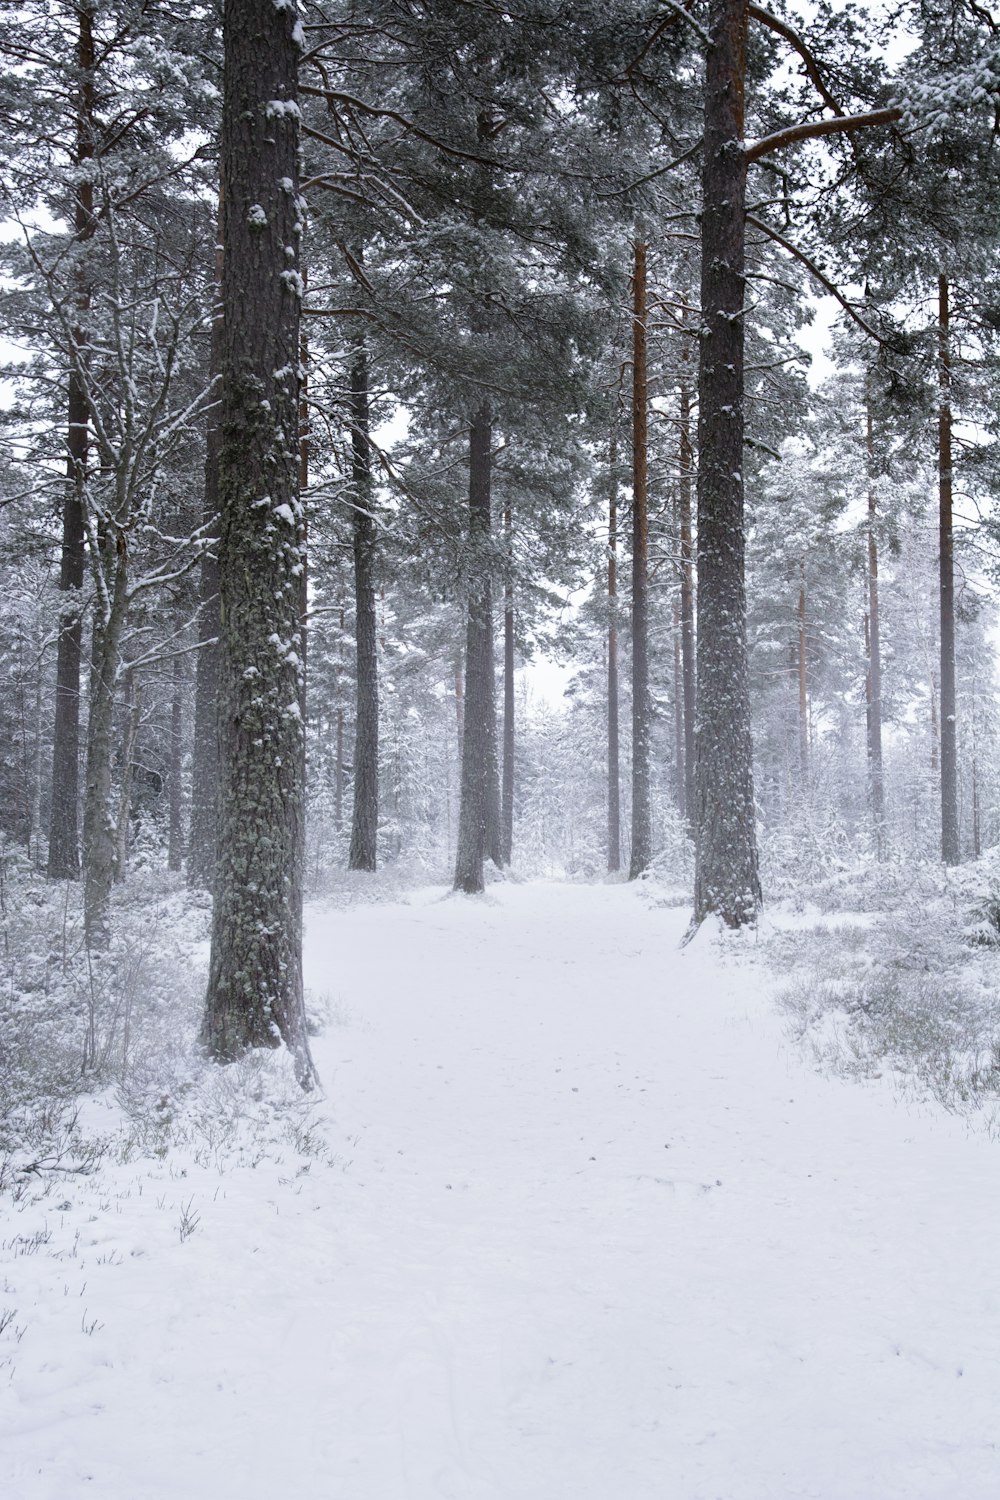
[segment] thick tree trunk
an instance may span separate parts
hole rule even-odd
[[[349,858],[349,869],[371,871],[376,869],[378,817],[378,666],[375,574],[376,540],[369,435],[369,397],[366,353],[363,344],[357,345],[351,367],[352,471],[353,487],[353,553],[355,570],[357,686],[353,816]]]
[[[62,512],[62,545],[59,587],[66,600],[61,609],[57,649],[51,807],[47,874],[54,878],[78,878],[80,871],[79,824],[80,692],[83,630],[82,586],[85,578],[84,509],[89,437],[89,413],[83,375],[71,367],[68,385],[67,481]],[[95,153],[96,57],[93,24],[97,5],[86,0],[77,7],[78,25],[77,57],[80,79],[76,123],[75,164],[79,171],[74,203],[74,238],[79,246],[92,239],[95,229],[93,181],[86,170]],[[91,303],[85,271],[77,270],[76,305],[80,321],[71,334],[74,343],[81,352],[89,341],[84,322]]]
[[[607,863],[608,873],[618,873],[621,867],[620,755],[619,702],[617,547],[618,537],[618,512],[617,439],[613,428],[609,446],[609,532],[607,586],[608,600],[607,736],[608,804]]]
[[[747,0],[712,0],[709,16],[703,166],[701,337],[699,383],[697,712],[695,925],[712,911],[731,927],[754,921],[761,902],[755,820],[746,624],[743,458],[744,420],[744,264],[747,167],[743,136]]]
[[[119,884],[125,880],[127,868],[130,818],[134,777],[134,761],[141,719],[142,690],[133,670],[128,670],[125,677],[124,710],[125,724],[119,785],[118,808],[115,829],[114,881]]]
[[[513,562],[512,512],[509,502],[504,508],[504,528],[506,548],[506,573],[504,583],[504,692],[501,815],[501,864],[509,866],[512,860],[514,787],[515,719],[514,680],[515,655],[514,642]]]
[[[469,575],[460,804],[454,888],[472,894],[484,890],[484,859],[494,853],[491,844],[499,832],[499,799],[497,776],[490,541],[492,417],[485,404],[474,413],[470,429]]]
[[[198,636],[192,764],[191,808],[187,870],[188,884],[196,888],[214,890],[218,825],[219,742],[219,637],[220,633],[218,547],[219,515],[219,461],[221,442],[221,390],[215,384],[216,403],[209,415],[206,436],[203,519],[206,536],[213,538],[211,548],[202,555],[199,583]],[[216,250],[216,308],[212,326],[210,376],[219,383],[222,373],[224,324],[222,300],[223,237],[223,203],[220,191],[218,239]]]
[[[634,243],[633,298],[633,516],[632,539],[632,687],[633,691],[632,782],[632,817],[630,879],[638,878],[649,866],[652,856],[651,780],[651,711],[648,664],[648,522],[647,499],[647,337],[646,244]]]
[[[867,544],[868,560],[868,608],[866,638],[868,655],[868,671],[866,680],[867,738],[871,807],[876,858],[880,860],[884,857],[885,833],[885,806],[882,743],[882,707],[879,585],[877,531],[877,504],[874,481],[874,432],[873,415],[869,398],[866,415],[866,440],[869,476]]]
[[[949,281],[943,274],[939,279],[938,360],[939,388],[939,584],[940,606],[940,760],[941,782],[941,853],[944,864],[956,865],[960,858],[957,761],[954,572],[951,377]]]
[[[220,723],[219,836],[209,980],[201,1039],[219,1061],[232,1060],[253,1047],[289,1046],[303,1088],[316,1080],[305,1029],[301,959],[304,819],[300,633],[300,581],[303,564],[303,522],[298,490],[298,425],[301,282],[298,266],[301,206],[298,194],[299,113],[296,99],[299,25],[295,9],[265,0],[226,0],[224,14],[224,84],[222,142],[225,252],[223,274],[224,334],[222,441],[220,455]]]

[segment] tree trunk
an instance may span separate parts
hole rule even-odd
[[[128,853],[129,825],[134,777],[134,760],[141,719],[142,692],[140,683],[132,670],[127,670],[125,680],[125,729],[122,748],[122,756],[117,815],[115,829],[114,879],[117,884],[123,882],[126,875]]]
[[[110,901],[116,863],[116,824],[111,805],[114,710],[122,638],[127,612],[127,552],[112,531],[101,536],[101,556],[93,560],[93,568],[103,568],[106,585],[107,607],[98,599],[95,609],[88,715],[84,821],[84,931],[88,949],[105,947],[109,938]]]
[[[648,522],[647,499],[647,341],[646,244],[634,243],[633,304],[633,517],[632,540],[632,676],[633,698],[632,789],[632,823],[630,879],[638,878],[649,866],[652,856],[651,786],[651,711],[648,668]]]
[[[617,437],[613,427],[609,445],[609,531],[607,584],[608,604],[607,756],[608,774],[608,815],[607,866],[609,873],[618,873],[621,867],[620,757],[619,712],[618,615],[617,557],[618,517]]]
[[[798,709],[798,737],[800,782],[803,796],[808,796],[809,786],[809,732],[808,709],[807,642],[806,617],[806,593],[804,583],[799,589],[797,645]]]
[[[78,878],[80,871],[79,824],[80,693],[83,631],[82,591],[85,574],[84,511],[89,439],[89,414],[84,379],[79,369],[71,367],[68,384],[67,480],[62,513],[62,544],[59,587],[64,597],[57,644],[55,708],[52,763],[52,789],[47,874],[53,878]],[[96,60],[93,26],[96,4],[85,0],[77,7],[78,25],[77,57],[80,76],[74,157],[78,175],[74,198],[74,239],[80,247],[94,236],[95,228],[93,181],[87,169],[95,154]],[[84,323],[91,302],[86,270],[77,269],[76,303],[79,322],[70,335],[79,352],[86,347],[89,335]]]
[[[746,623],[743,458],[744,420],[744,276],[746,165],[743,135],[747,0],[712,0],[709,16],[711,43],[707,55],[703,173],[701,327],[699,386],[697,704],[695,925],[712,911],[733,928],[754,921],[761,903],[755,819]]]
[[[232,1060],[253,1047],[289,1046],[303,1088],[316,1081],[305,1029],[301,958],[303,863],[304,859],[303,722],[301,711],[300,595],[303,543],[297,452],[301,292],[298,258],[302,226],[298,186],[299,113],[296,101],[299,23],[294,9],[265,0],[226,0],[224,14],[224,87],[221,155],[224,203],[224,336],[222,437],[219,466],[220,718],[219,841],[209,980],[201,1039],[218,1061]]]
[[[470,429],[469,574],[460,805],[454,888],[472,894],[484,890],[484,859],[492,853],[490,845],[499,828],[499,801],[496,774],[495,684],[494,680],[490,540],[492,417],[485,403],[473,415]]]
[[[693,828],[695,800],[694,786],[696,753],[695,744],[696,688],[694,608],[695,603],[692,525],[692,481],[695,473],[691,429],[691,391],[688,383],[687,364],[690,357],[689,343],[685,331],[679,407],[679,462],[680,468],[679,491],[681,568],[680,615],[683,700],[685,790],[685,809],[689,824]]]
[[[182,784],[184,684],[185,680],[184,657],[177,653],[172,662],[170,746],[168,781],[169,815],[168,844],[168,869],[172,872],[180,872],[183,864],[183,791]]]
[[[949,279],[943,275],[939,277],[939,311],[938,330],[939,352],[939,572],[940,616],[940,760],[941,782],[941,850],[943,863],[950,865],[958,864],[960,857],[958,808],[954,576],[951,369],[949,294]]]
[[[869,396],[866,417],[866,440],[869,476],[867,544],[868,556],[868,608],[866,638],[868,655],[867,702],[868,757],[872,814],[876,859],[884,858],[885,832],[885,810],[882,744],[882,714],[879,587],[877,534],[876,528],[877,505],[874,481],[874,431],[871,401]]]
[[[675,793],[677,810],[680,817],[685,820],[687,816],[686,789],[686,766],[684,734],[683,681],[680,617],[680,603],[675,602],[673,608],[673,638],[674,712]]]
[[[354,794],[349,869],[375,871],[377,855],[378,805],[378,659],[375,575],[376,540],[369,435],[369,401],[367,359],[363,342],[358,343],[351,366],[352,473],[353,485],[353,545],[356,603],[357,703],[354,760]]]
[[[209,414],[206,436],[203,519],[206,536],[212,538],[210,550],[203,553],[200,569],[198,623],[199,648],[196,667],[191,800],[187,877],[191,887],[213,890],[215,881],[218,823],[219,742],[219,639],[220,633],[218,549],[219,515],[219,461],[221,442],[221,393],[216,383],[216,404]],[[224,323],[222,297],[223,247],[223,204],[221,190],[216,252],[216,305],[211,337],[210,376],[218,383],[222,373]]]
[[[515,655],[514,650],[513,559],[512,524],[512,512],[509,502],[504,508],[504,527],[506,547],[506,569],[504,599],[504,693],[501,815],[501,864],[510,866],[512,858],[514,786],[515,717],[514,684]]]

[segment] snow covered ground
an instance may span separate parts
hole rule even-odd
[[[1000,1146],[951,1116],[900,1102],[886,1082],[865,1086],[819,1078],[785,1038],[764,968],[705,934],[679,950],[686,911],[658,906],[636,886],[501,885],[477,901],[426,891],[405,904],[310,910],[306,983],[330,1000],[330,1021],[314,1048],[327,1093],[317,1130],[296,1105],[297,1150],[277,1111],[272,1142],[228,1156],[207,1123],[189,1147],[25,1193],[0,1223],[0,1396],[0,1496],[19,1500],[613,1500],[994,1500],[1000,1489]],[[309,1154],[324,1137],[336,1155]]]

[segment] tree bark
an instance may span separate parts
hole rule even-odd
[[[196,666],[191,801],[187,877],[190,886],[213,891],[215,881],[218,823],[219,742],[219,640],[220,630],[218,550],[219,514],[219,461],[221,442],[221,392],[218,385],[222,374],[224,321],[222,298],[223,248],[223,204],[221,189],[215,265],[216,303],[211,336],[210,375],[215,383],[216,401],[208,417],[205,452],[203,525],[212,545],[203,553],[200,569],[198,623],[199,647]]]
[[[618,539],[618,514],[617,437],[613,427],[609,445],[609,532],[607,577],[608,613],[607,744],[608,792],[607,866],[609,873],[618,873],[621,867],[620,758],[619,701],[617,547]]]
[[[869,396],[866,414],[866,441],[869,477],[867,542],[868,562],[868,607],[866,639],[868,653],[867,702],[868,758],[872,816],[876,858],[880,860],[885,856],[885,810],[882,742],[882,707],[879,585],[877,529],[877,503],[874,481],[874,427],[871,400]]]
[[[800,782],[803,796],[807,797],[809,789],[809,738],[806,607],[806,590],[803,582],[799,591],[797,625],[798,730],[799,764]]]
[[[375,871],[377,858],[378,804],[378,666],[375,573],[376,541],[369,435],[369,400],[367,358],[363,342],[358,342],[351,367],[352,472],[353,486],[353,546],[356,606],[356,726],[354,760],[354,794],[349,869]]]
[[[116,824],[111,805],[114,707],[120,661],[121,641],[128,610],[128,554],[123,540],[111,529],[104,528],[100,540],[100,555],[92,560],[92,568],[104,570],[105,586],[95,605],[87,735],[84,819],[84,926],[86,945],[92,949],[105,947],[109,939],[110,900],[116,865]]]
[[[647,426],[648,422],[646,244],[634,243],[633,300],[633,516],[632,537],[632,686],[633,690],[632,817],[630,880],[641,876],[652,859],[651,776],[651,713],[648,660],[648,565]]]
[[[224,327],[222,443],[220,453],[220,722],[219,841],[209,981],[201,1036],[210,1054],[229,1062],[253,1047],[289,1046],[303,1088],[316,1081],[305,1029],[301,958],[304,811],[300,633],[300,583],[303,560],[303,521],[298,489],[298,429],[301,278],[298,269],[302,225],[298,183],[299,118],[296,77],[301,33],[295,9],[265,0],[226,0],[224,14],[224,75],[222,161],[224,208]]]
[[[135,754],[141,720],[142,690],[133,670],[126,671],[124,702],[125,721],[115,836],[114,879],[116,883],[124,882],[127,867],[129,834],[129,823],[131,810]]]
[[[504,510],[504,529],[506,548],[506,571],[504,583],[504,686],[501,821],[501,864],[510,866],[512,859],[514,787],[515,718],[514,679],[515,658],[514,639],[513,560],[512,515],[511,505],[507,503]]]
[[[712,0],[709,15],[703,165],[701,329],[699,384],[697,710],[695,925],[711,911],[732,927],[754,922],[761,903],[755,819],[746,623],[743,458],[744,422],[744,267],[747,163],[743,139],[747,0]]]
[[[170,749],[168,775],[169,820],[168,835],[168,868],[172,873],[181,871],[183,864],[183,793],[182,780],[184,712],[185,658],[179,654],[174,657],[172,665],[170,738]]]
[[[52,787],[47,874],[53,878],[77,878],[80,873],[79,810],[80,712],[80,684],[83,632],[82,591],[86,569],[84,507],[89,441],[89,414],[84,379],[78,367],[71,367],[68,384],[67,480],[62,512],[62,544],[59,587],[64,596],[57,645],[55,708],[52,765]],[[77,59],[80,76],[74,159],[78,174],[74,200],[74,239],[80,247],[95,234],[94,191],[88,168],[95,155],[96,57],[93,24],[97,5],[85,0],[78,7]],[[83,323],[90,308],[90,294],[85,270],[77,268],[76,308],[80,320],[70,336],[80,351],[87,345],[89,335]]]
[[[689,824],[693,828],[695,797],[694,785],[696,752],[695,745],[696,702],[694,557],[692,531],[692,482],[695,472],[691,428],[691,393],[687,373],[690,350],[685,331],[679,405],[679,495],[681,567],[680,616],[683,705],[684,770],[684,808]],[[685,321],[687,311],[685,298]]]
[[[472,894],[484,890],[484,859],[493,855],[492,843],[499,831],[499,801],[497,778],[490,541],[492,416],[486,403],[473,414],[470,428],[469,575],[460,803],[454,888]]]
[[[940,761],[941,783],[941,853],[944,864],[953,865],[960,861],[956,724],[957,720],[955,638],[951,371],[949,281],[943,274],[939,279],[938,357],[939,394],[939,586],[940,608]]]

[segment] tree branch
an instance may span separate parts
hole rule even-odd
[[[749,164],[798,141],[839,133],[850,133],[860,129],[897,122],[903,117],[903,111],[897,107],[887,107],[860,114],[815,121],[801,122],[778,131],[745,148],[746,158]]]
[[[766,235],[806,267],[814,277],[841,306],[861,329],[883,347],[892,347],[890,341],[886,339],[860,316],[850,302],[806,254],[772,227],[748,213],[746,222]]]
[[[839,117],[843,117],[844,112],[824,84],[818,64],[813,54],[799,34],[785,22],[767,10],[751,2],[748,6],[748,15],[776,33],[786,41],[800,57],[805,64],[807,75],[826,105]]]

